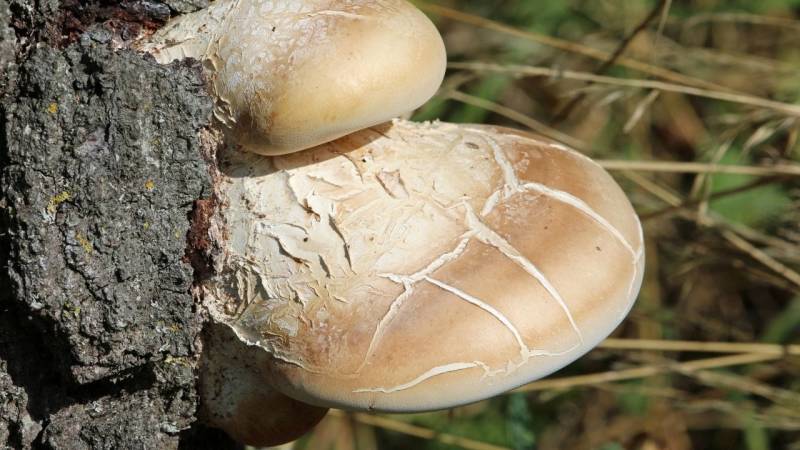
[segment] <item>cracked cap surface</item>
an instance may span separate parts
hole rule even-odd
[[[221,226],[228,234],[223,272],[204,287],[216,316],[226,322],[244,342],[263,348],[273,359],[262,367],[264,382],[301,401],[322,406],[389,411],[414,411],[444,408],[480,400],[552,373],[585,353],[607,336],[627,314],[638,292],[643,272],[643,244],[640,224],[624,193],[607,173],[591,160],[562,146],[510,130],[486,126],[424,124],[396,121],[390,126],[375,127],[304,152],[279,157],[233,154],[224,165],[229,182],[222,185],[227,204]]]
[[[425,15],[405,0],[254,0],[250,1],[218,0],[206,9],[180,17],[169,23],[141,46],[162,63],[189,57],[203,60],[211,75],[211,87],[217,101],[216,117],[232,131],[233,138],[250,151],[268,155],[284,154],[308,148],[385,121],[419,107],[436,92],[444,76],[446,56],[443,42],[436,28]]]

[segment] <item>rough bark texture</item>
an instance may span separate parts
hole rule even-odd
[[[202,316],[190,292],[195,275],[186,253],[191,211],[196,202],[210,195],[211,188],[200,137],[210,122],[211,104],[204,91],[201,71],[197,64],[158,65],[152,58],[124,48],[127,41],[141,29],[165,20],[171,13],[188,11],[205,5],[207,1],[78,2],[67,0],[0,0],[0,295],[0,448],[200,448],[196,435],[196,372]]]

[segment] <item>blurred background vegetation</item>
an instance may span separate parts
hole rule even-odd
[[[475,449],[726,450],[800,449],[800,113],[800,0],[433,0],[416,2],[439,26],[448,47],[450,67],[440,94],[414,115],[414,119],[496,124],[532,130],[573,147],[601,162],[625,189],[644,222],[647,247],[647,273],[641,294],[631,315],[607,343],[553,376],[496,399],[448,411],[406,416],[375,416],[334,412],[310,435],[293,448],[315,450]]]

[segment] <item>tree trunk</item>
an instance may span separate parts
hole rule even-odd
[[[0,0],[0,327],[0,448],[187,448],[232,446],[225,437],[203,429],[197,422],[196,372],[204,315],[190,293],[196,275],[187,243],[193,209],[212,192],[203,137],[211,123],[211,100],[206,96],[199,64],[187,63],[160,66],[150,57],[126,48],[141,30],[153,28],[175,13],[196,9],[208,1],[154,1]]]

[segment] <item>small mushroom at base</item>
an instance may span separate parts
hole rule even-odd
[[[221,272],[202,286],[212,314],[234,330],[241,345],[256,346],[272,360],[260,370],[263,383],[303,402],[323,407],[400,412],[440,409],[481,400],[552,373],[581,356],[610,334],[630,310],[641,284],[644,260],[641,225],[622,190],[604,170],[585,156],[541,138],[502,128],[475,125],[425,124],[397,121],[390,126],[365,130],[307,151],[273,158],[231,152],[222,168],[226,175],[221,194],[226,205],[218,220],[228,239],[220,244],[226,251]]]
[[[279,445],[297,439],[309,431],[323,419],[329,409],[312,406],[295,400],[282,394],[263,382],[263,374],[255,368],[262,366],[268,357],[261,349],[242,346],[230,329],[224,325],[216,324],[208,327],[204,333],[204,348],[199,385],[199,391],[202,401],[199,413],[202,421],[208,425],[222,429],[239,442],[254,446],[263,447]]]

